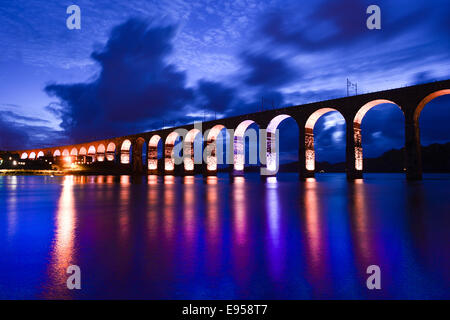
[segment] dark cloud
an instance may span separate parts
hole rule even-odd
[[[29,138],[27,132],[20,126],[15,125],[14,123],[7,120],[3,117],[2,113],[0,113],[0,146],[1,150],[12,150],[22,147],[20,146],[25,146],[29,143]]]
[[[4,111],[1,111],[3,117],[5,117],[9,119],[19,121],[33,123],[49,123],[49,121],[48,120],[32,117],[20,115],[12,111],[6,110],[2,110]]]
[[[304,51],[313,51],[329,49],[337,47],[346,47],[361,40],[369,41],[375,45],[386,39],[391,39],[405,31],[409,31],[423,21],[423,9],[407,3],[395,3],[379,1],[377,5],[381,8],[382,24],[381,30],[369,30],[366,25],[366,21],[369,16],[366,11],[369,5],[374,4],[370,1],[358,0],[343,0],[339,1],[329,1],[323,2],[310,14],[303,16],[301,21],[296,23],[290,19],[292,11],[302,12],[304,4],[300,3],[297,6],[267,14],[261,26],[262,34],[277,44],[294,46]]]
[[[244,69],[247,69],[247,74],[245,77],[245,84],[252,86],[261,86],[275,89],[282,86],[290,83],[294,80],[300,80],[299,74],[294,71],[295,69],[290,66],[285,60],[272,57],[266,54],[256,54],[247,52],[242,54],[242,58],[244,65]]]
[[[282,94],[274,89],[293,81],[297,76],[293,69],[283,59],[273,58],[263,54],[243,53],[241,56],[246,74],[242,84],[236,83],[232,87],[220,82],[205,80],[199,80],[195,87],[187,87],[185,73],[176,69],[174,65],[167,63],[167,59],[173,50],[172,43],[175,27],[171,26],[159,27],[137,19],[132,19],[114,28],[106,45],[101,49],[93,52],[91,56],[101,67],[98,77],[93,82],[69,84],[49,84],[45,89],[48,94],[58,98],[59,102],[50,105],[46,108],[62,120],[61,127],[71,142],[96,139],[116,135],[122,135],[144,131],[157,127],[192,121],[187,115],[187,110],[214,112],[224,114],[243,113],[254,110],[263,97],[269,106],[280,106],[285,102]],[[249,103],[239,96],[243,85],[255,88],[257,93],[249,99],[254,101]]]
[[[203,80],[199,80],[197,90],[197,99],[196,104],[201,108],[205,108],[212,111],[223,112],[229,111],[234,108],[242,102],[242,100],[238,98],[237,92],[235,88],[228,87],[218,82],[209,81]]]
[[[40,125],[32,125],[17,121],[12,118],[16,117],[23,121],[23,117],[28,121],[33,118],[19,116],[12,112],[8,111],[0,111],[0,150],[14,150],[31,148],[39,146],[44,147],[49,145],[49,141],[58,144],[63,142],[60,132],[54,130],[48,127]]]
[[[48,108],[60,115],[62,121],[61,126],[68,137],[75,141],[88,140],[114,135],[123,135],[148,130],[147,124],[165,117],[177,117],[185,106],[193,101],[193,91],[186,87],[186,73],[177,70],[175,66],[166,62],[166,58],[172,51],[172,40],[176,29],[172,26],[161,27],[152,25],[137,19],[131,19],[124,23],[114,28],[106,45],[103,49],[92,53],[91,57],[100,64],[101,70],[96,80],[88,83],[68,84],[50,84],[45,89],[48,94],[55,96],[61,101],[59,107],[53,105]]]
[[[432,73],[428,71],[424,71],[415,74],[412,80],[412,84],[418,84],[434,81],[438,80],[434,77]]]

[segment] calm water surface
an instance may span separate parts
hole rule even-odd
[[[402,175],[367,175],[364,181],[348,183],[343,174],[324,174],[305,182],[298,182],[296,174],[283,174],[263,182],[257,174],[233,179],[226,175],[215,177],[150,177],[141,178],[102,176],[84,177],[0,176],[0,298],[70,298],[229,299],[316,299],[321,298],[354,299],[395,299],[450,298],[450,175],[426,175],[423,182],[407,183]],[[66,287],[66,268],[73,263],[81,267],[83,289],[70,291]],[[366,267],[372,264],[380,265],[382,289],[376,292],[366,289]]]

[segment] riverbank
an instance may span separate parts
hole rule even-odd
[[[63,175],[68,174],[62,171],[54,170],[42,170],[22,169],[4,169],[0,170],[0,176],[5,175],[52,175],[50,176],[59,175]]]
[[[43,175],[52,176],[77,175],[130,175],[130,172],[115,171],[93,170],[69,170],[65,171],[55,170],[43,170],[21,169],[4,169],[0,171],[0,176],[23,175],[34,175],[39,176]]]

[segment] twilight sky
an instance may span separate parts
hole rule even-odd
[[[80,142],[156,129],[164,124],[182,124],[203,118],[203,114],[220,117],[259,110],[262,96],[268,105],[285,106],[346,96],[346,78],[358,83],[359,92],[366,92],[430,81],[450,78],[450,6],[446,0],[420,1],[374,1],[352,0],[328,1],[244,1],[198,1],[182,0],[156,1],[17,0],[0,2],[0,129],[0,149],[17,149]],[[370,111],[363,122],[363,141],[366,156],[376,156],[386,150],[403,147],[403,115],[395,105],[380,105]],[[316,124],[316,148],[325,152],[318,152],[318,160],[341,161],[344,156],[344,122],[340,115],[329,113]],[[450,97],[446,96],[433,100],[421,114],[422,144],[449,141]],[[366,29],[366,7],[375,3],[381,7],[382,30]],[[81,9],[81,30],[69,30],[66,26],[66,7],[76,3]],[[295,136],[295,131],[286,123],[285,134]]]

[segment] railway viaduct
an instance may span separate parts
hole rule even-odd
[[[71,145],[13,151],[20,154],[22,159],[37,159],[43,156],[57,156],[66,157],[78,155],[90,155],[97,161],[114,161],[130,165],[133,173],[149,173],[172,174],[175,168],[172,157],[175,142],[179,135],[176,129],[183,129],[188,133],[183,139],[183,145],[191,156],[186,156],[183,165],[185,173],[188,174],[194,170],[192,146],[197,135],[201,135],[205,147],[210,151],[205,167],[207,175],[217,173],[216,139],[223,128],[234,129],[234,137],[232,137],[232,160],[235,174],[243,173],[245,160],[244,135],[249,126],[255,123],[267,132],[267,150],[266,167],[270,171],[278,156],[274,147],[274,136],[278,126],[281,122],[290,117],[296,121],[299,129],[299,174],[301,178],[314,176],[315,166],[314,137],[313,131],[317,120],[328,112],[337,111],[343,116],[346,122],[346,171],[348,179],[362,178],[363,170],[363,161],[361,123],[367,111],[379,104],[390,103],[397,105],[404,114],[405,128],[405,166],[407,179],[413,180],[422,179],[419,118],[421,112],[428,102],[439,96],[450,94],[450,79],[435,82],[363,94],[335,99],[235,116],[203,122],[201,131],[191,124],[125,136]],[[142,161],[142,148],[145,143],[148,147],[147,161]],[[158,161],[158,143],[162,144],[164,160]]]

